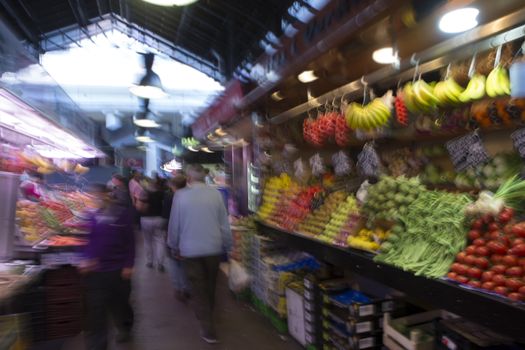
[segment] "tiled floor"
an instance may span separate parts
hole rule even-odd
[[[182,304],[174,299],[172,288],[168,272],[163,274],[139,265],[134,280],[134,292],[133,299],[136,315],[136,324],[133,341],[125,345],[110,345],[111,350],[198,350],[202,349],[239,350],[243,349],[258,350],[296,350],[301,348],[291,337],[283,339],[265,318],[255,312],[246,304],[235,299],[228,290],[226,278],[221,274],[217,296],[217,310],[216,314],[218,333],[221,343],[216,345],[208,345],[199,338],[199,328],[190,306]],[[45,349],[84,350],[81,336],[60,344],[51,345]]]

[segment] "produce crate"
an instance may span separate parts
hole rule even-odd
[[[437,310],[412,315],[395,319],[392,319],[390,313],[385,313],[384,317],[383,332],[383,344],[391,350],[430,350],[434,349],[434,327],[433,323],[435,319],[442,317],[441,311]]]
[[[471,350],[506,350],[515,349],[510,345],[505,345],[513,343],[511,339],[502,336],[490,330],[461,318],[456,319],[444,320],[435,320],[435,327],[436,331],[435,340],[435,345],[436,349],[448,350],[452,349]]]

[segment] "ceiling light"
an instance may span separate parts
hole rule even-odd
[[[159,77],[156,73],[152,71],[148,71],[140,81],[138,84],[132,85],[129,89],[131,93],[141,98],[148,99],[153,99],[162,98],[167,95],[164,91]]]
[[[207,153],[214,153],[214,151],[212,151],[207,147],[202,147],[201,150]]]
[[[222,137],[227,135],[227,132],[223,131],[222,128],[219,128],[215,130],[215,132],[218,136]]]
[[[280,101],[284,99],[284,98],[280,91],[275,91],[275,92],[271,94],[271,98],[275,101]]]
[[[442,16],[439,22],[439,29],[446,33],[458,33],[466,31],[475,27],[478,25],[477,17],[479,13],[479,9],[467,7],[451,11]]]
[[[155,142],[155,140],[153,139],[151,134],[150,131],[142,128],[138,128],[135,133],[135,137],[136,141],[140,142],[147,143]]]
[[[304,71],[298,75],[298,80],[303,83],[307,83],[312,82],[318,79],[313,70],[307,70],[305,71]]]
[[[374,51],[372,55],[373,60],[378,63],[383,64],[391,64],[396,62],[397,60],[397,54],[395,54],[393,48],[391,47],[385,47]]]
[[[148,112],[149,113],[140,112],[136,113],[133,117],[133,123],[137,126],[143,128],[160,128],[158,127],[162,126],[153,119],[154,117],[152,113]]]
[[[191,146],[188,146],[187,149],[193,152],[199,152],[199,149],[197,149]]]
[[[144,1],[153,4],[161,6],[185,6],[193,3],[199,0],[142,0]]]

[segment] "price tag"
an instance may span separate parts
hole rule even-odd
[[[460,172],[472,167],[475,167],[488,161],[489,157],[480,137],[477,132],[474,132],[447,142],[446,147],[456,170],[456,171]]]
[[[359,349],[365,349],[373,347],[375,345],[375,341],[373,337],[369,337],[369,338],[360,339],[359,342]]]
[[[360,174],[366,177],[377,177],[379,174],[380,160],[378,155],[374,147],[368,143],[364,145],[362,152],[358,156],[357,165],[358,171],[359,169]]]
[[[513,141],[514,147],[518,152],[522,158],[525,158],[525,128],[523,128],[516,131],[511,134],[511,137]]]
[[[356,324],[355,327],[355,333],[358,334],[369,332],[372,330],[372,322],[370,321],[366,322],[361,322]]]
[[[370,305],[364,305],[359,307],[359,316],[361,316],[361,317],[373,315],[375,312],[375,306],[372,304],[368,304]]]

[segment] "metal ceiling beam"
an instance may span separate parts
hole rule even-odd
[[[13,18],[19,27],[30,42],[40,51],[43,51],[39,44],[38,36],[20,17],[16,10],[11,4],[8,0],[0,0],[0,3],[5,9],[9,15],[9,16]]]
[[[525,37],[525,27],[523,23],[525,19],[525,7],[499,19],[455,36],[416,54],[416,59],[419,63],[418,72],[422,74],[447,66],[450,62],[467,58],[478,52],[485,51],[515,40]],[[363,85],[360,79],[349,83],[279,114],[271,119],[272,124],[281,124],[312,109],[316,108],[343,96],[351,97],[362,93]],[[382,68],[362,78],[370,85],[376,84],[387,81],[391,82],[400,80],[405,81],[413,76],[415,69],[411,59],[401,60],[399,71],[391,66]]]

